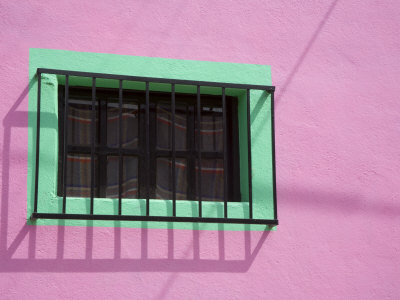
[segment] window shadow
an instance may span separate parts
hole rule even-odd
[[[60,220],[59,226],[42,226],[30,225],[26,223],[26,209],[19,211],[17,215],[10,215],[10,201],[15,201],[10,194],[10,185],[14,183],[10,176],[11,161],[14,156],[12,146],[12,130],[16,128],[25,128],[29,130],[28,119],[30,112],[17,110],[26,97],[35,81],[31,82],[22,92],[3,119],[2,175],[0,238],[0,272],[157,272],[246,272],[251,266],[269,235],[268,226],[266,231],[251,232],[249,224],[244,231],[231,232],[225,232],[223,223],[219,225],[219,231],[204,231],[198,230],[198,224],[193,224],[193,230],[175,230],[172,223],[168,224],[168,229],[143,229],[123,228],[119,227],[119,221],[114,221],[114,228],[98,227],[93,227],[93,221],[87,221],[87,228],[67,226],[63,226],[65,221]],[[98,246],[98,240],[108,241],[107,248],[107,258],[98,258],[99,249],[104,246]],[[17,220],[25,220],[19,231],[14,228],[21,221]],[[136,247],[134,259],[130,254],[130,247]],[[80,251],[78,255],[70,255],[76,248]],[[17,205],[23,208],[23,203]],[[52,251],[43,250],[52,248]],[[214,241],[212,246],[209,241]],[[43,123],[42,128],[47,125]],[[76,231],[80,233],[75,236]]]
[[[114,228],[113,247],[107,250],[107,255],[114,251],[114,257],[108,258],[96,258],[94,253],[99,251],[94,245],[97,229],[96,227],[86,227],[85,243],[79,246],[76,240],[66,237],[66,232],[72,227],[56,226],[57,230],[41,230],[39,226],[25,224],[11,242],[2,253],[0,259],[0,272],[152,272],[247,272],[257,256],[268,236],[271,231],[255,232],[247,231],[232,233],[223,231],[213,232],[209,231],[164,229],[166,230],[142,229]],[[127,240],[129,244],[140,244],[139,258],[123,258],[121,249],[127,250],[127,246],[122,246]],[[56,248],[56,254],[50,254],[51,258],[44,258],[45,254],[39,248],[38,240],[47,243],[46,248]],[[84,252],[83,258],[71,258],[65,254],[65,250],[78,247]],[[236,248],[231,254],[226,247],[226,234],[230,236],[230,249],[234,245],[242,250],[239,254]],[[14,257],[21,246],[25,249],[27,244],[27,253],[26,258]],[[110,228],[101,228],[98,237],[104,238],[104,231],[111,232]],[[162,236],[166,237],[166,244],[160,252],[160,240]],[[209,243],[212,237],[216,238],[215,245],[210,247]],[[177,242],[181,235],[185,235],[185,243]],[[190,231],[192,237],[190,241],[186,240]],[[200,251],[204,247],[207,251]],[[175,257],[177,252],[180,257]],[[212,247],[214,251],[209,251]],[[153,255],[148,254],[153,251]],[[155,252],[157,257],[153,257]]]

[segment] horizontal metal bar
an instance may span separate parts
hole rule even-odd
[[[86,146],[68,145],[68,154],[78,154],[80,153],[85,154],[90,154],[91,150],[91,146]],[[95,153],[105,155],[119,155],[119,148],[114,148],[103,146],[95,146]],[[135,149],[126,149],[122,148],[121,151],[122,155],[127,156],[136,156],[145,155],[145,150]],[[202,157],[207,158],[223,158],[223,153],[215,151],[207,151],[202,153]],[[189,150],[187,151],[183,151],[177,150],[179,151],[175,151],[177,157],[186,157],[195,156],[197,153],[194,151]],[[168,150],[156,150],[153,154],[157,157],[170,157],[172,154],[172,152]]]
[[[217,223],[240,224],[250,224],[273,225],[278,225],[278,219],[250,219],[228,218],[221,218],[187,217],[179,217],[157,216],[146,216],[124,215],[110,215],[76,214],[43,213],[32,213],[31,219],[63,219],[86,220],[107,220],[130,221],[146,221],[169,222],[186,222],[209,223]]]
[[[99,145],[101,146],[96,145],[94,148],[96,154],[103,154],[118,155],[119,153],[119,148],[115,148],[104,146]],[[68,145],[68,152],[71,153],[82,153],[87,154],[85,153],[90,153],[92,147],[88,146]],[[136,156],[141,154],[140,150],[134,149],[126,149],[122,148],[121,150],[122,154],[127,155],[132,155]]]
[[[219,82],[197,81],[189,80],[171,79],[148,77],[133,76],[125,75],[121,75],[101,73],[84,72],[76,71],[65,70],[61,70],[42,68],[37,69],[38,74],[44,73],[48,74],[61,75],[65,75],[85,77],[92,77],[109,79],[124,80],[159,83],[174,84],[190,85],[199,86],[222,87],[226,88],[247,89],[261,90],[272,91],[276,90],[274,86],[262,85],[242,84],[226,83]]]

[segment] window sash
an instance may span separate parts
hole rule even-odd
[[[198,189],[198,178],[197,174],[198,168],[198,149],[196,131],[197,122],[196,115],[197,111],[196,102],[196,95],[189,95],[176,93],[176,107],[184,105],[186,109],[187,129],[186,139],[187,143],[186,150],[175,150],[176,159],[186,159],[187,167],[187,188],[185,200],[199,200]],[[96,142],[93,148],[93,154],[97,159],[99,166],[107,165],[107,156],[118,156],[120,152],[117,147],[111,147],[107,143],[107,107],[118,107],[118,96],[115,90],[96,87],[96,97],[95,104],[97,111],[97,126],[96,130],[97,134]],[[237,98],[229,97],[227,112],[229,125],[227,135],[229,139],[228,164],[228,170],[232,169],[228,177],[228,201],[240,201],[237,115]],[[157,106],[170,105],[170,93],[151,92],[150,101],[150,189],[149,198],[156,199],[157,158],[171,158],[173,150],[157,149],[157,125]],[[140,170],[146,170],[145,135],[139,133],[139,143],[137,149],[131,149],[121,148],[121,157],[137,157],[139,162],[138,171],[138,199],[146,198],[146,173]],[[123,90],[123,105],[138,105],[138,132],[145,132],[145,92]],[[58,195],[63,196],[62,165],[62,159],[64,150],[63,139],[64,131],[63,116],[65,109],[64,105],[65,93],[64,86],[59,87],[59,125],[60,139],[59,148],[60,152],[59,160]],[[69,105],[75,105],[84,104],[90,107],[92,102],[91,88],[79,87],[69,87]],[[215,96],[202,95],[201,114],[206,116],[211,114],[212,109],[222,111],[221,97]],[[107,184],[106,172],[100,172],[101,166],[94,177],[97,179],[94,197],[106,198]],[[91,154],[92,149],[91,144],[83,145],[68,143],[67,148],[68,154]],[[216,159],[223,159],[224,153],[221,149],[214,151],[207,151],[201,148],[201,155],[203,160]],[[205,201],[212,199],[205,195]],[[204,186],[201,193],[203,197]],[[223,201],[222,198],[216,201]]]

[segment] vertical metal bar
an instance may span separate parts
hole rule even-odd
[[[252,190],[252,168],[251,147],[251,129],[250,108],[250,91],[251,90],[247,89],[247,134],[248,142],[247,140],[248,146],[248,176],[249,196],[249,218],[252,219],[253,217],[253,211]]]
[[[196,110],[195,105],[191,105],[188,103],[186,103],[185,108],[186,121],[187,127],[186,134],[187,148],[192,155],[189,154],[186,167],[187,171],[186,172],[186,176],[187,185],[186,189],[187,195],[187,199],[191,199],[196,200],[197,195],[196,190],[196,173],[197,175],[196,168],[197,159],[196,144],[196,139],[195,120]]]
[[[227,131],[227,118],[226,114],[227,114],[226,102],[225,87],[223,87],[222,90],[222,100],[223,122],[223,141],[224,163],[224,218],[227,218],[228,212],[227,206],[228,196],[228,152]]]
[[[36,153],[35,174],[35,185],[34,204],[34,211],[36,214],[38,207],[38,193],[39,171],[39,162],[40,130],[40,118],[41,96],[41,73],[37,71],[37,79],[38,85],[37,90],[38,88],[37,103],[37,118],[36,139]]]
[[[278,219],[277,210],[277,199],[276,178],[276,170],[275,149],[275,120],[274,113],[275,115],[274,108],[274,91],[272,91],[271,96],[271,132],[272,152],[272,158],[273,178],[273,193],[274,213],[274,219]]]
[[[201,132],[201,106],[200,91],[200,87],[198,84],[197,89],[197,143],[198,165],[198,174],[197,172],[198,180],[198,187],[197,191],[199,202],[199,217],[202,217],[202,189],[201,184],[202,186],[201,176],[202,168],[201,170],[202,164],[201,147],[202,143]]]
[[[99,139],[100,149],[107,146],[107,140],[108,134],[107,130],[108,110],[108,99],[104,97],[99,97],[98,101],[99,107]],[[98,193],[99,197],[106,197],[107,193],[107,172],[101,171],[99,169],[98,176]],[[106,168],[107,164],[107,154],[102,151],[98,153],[98,166],[103,166],[101,167]]]
[[[91,128],[91,180],[90,201],[90,215],[94,214],[94,195],[95,173],[95,160],[94,156],[95,148],[95,137],[96,109],[96,102],[95,104],[96,96],[96,79],[94,76],[92,79],[92,95]]]
[[[66,190],[67,180],[67,168],[68,144],[68,109],[69,87],[69,75],[65,75],[65,96],[64,117],[64,135],[63,139],[64,145],[63,143],[64,148],[63,157],[63,194],[62,213],[65,214],[66,212],[66,196],[67,188]]]
[[[146,215],[149,216],[150,214],[150,111],[149,106],[150,108],[149,91],[149,82],[146,82],[146,105],[145,109],[146,125]]]
[[[173,215],[175,218],[176,214],[176,181],[175,174],[176,168],[175,163],[176,159],[175,146],[175,84],[171,84],[171,116],[172,126],[171,130],[172,136],[172,143],[171,147],[172,153],[172,176],[171,174],[172,180],[172,185]]]
[[[119,82],[119,140],[118,138],[119,144],[119,177],[118,182],[119,188],[118,193],[119,197],[118,210],[118,214],[121,215],[122,213],[122,191],[123,171],[123,167],[122,146],[122,131],[123,133],[122,126],[122,113],[123,97],[123,93],[122,86],[123,82],[121,79]]]

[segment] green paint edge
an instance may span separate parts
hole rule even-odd
[[[271,85],[271,76],[270,67],[265,65],[196,61],[119,55],[32,48],[29,52],[29,94],[27,204],[27,223],[34,225],[93,226],[143,228],[203,230],[231,230],[235,231],[254,230],[259,231],[270,230],[276,228],[263,225],[163,222],[117,221],[55,220],[39,219],[32,222],[29,218],[33,210],[34,189],[37,93],[37,83],[36,72],[37,68],[43,68],[152,77],[266,85]],[[273,218],[272,161],[270,126],[270,96],[265,92],[252,90],[251,95],[251,114],[254,218]],[[63,76],[42,74],[41,140],[40,145],[39,188],[39,212],[61,212],[61,198],[56,196],[57,162],[58,157],[57,142],[58,119],[57,100],[57,85],[63,82]],[[243,201],[239,203],[228,203],[228,213],[230,217],[248,217],[247,131],[246,126],[247,115],[245,91],[241,90],[227,89],[227,94],[239,96],[239,139],[241,192]],[[68,200],[67,213],[88,213],[89,198],[73,198]],[[95,199],[95,213],[112,214],[117,212],[117,201],[109,199]],[[131,214],[135,211],[139,215],[144,215],[144,199],[125,199],[123,203],[123,214]],[[172,215],[172,200],[151,200],[151,211],[158,215]],[[189,201],[177,201],[177,216],[197,216],[197,202]],[[203,202],[203,213],[205,217],[222,217],[223,203]],[[170,86],[152,83],[150,90],[168,91]],[[196,93],[195,87],[177,86],[177,92]],[[72,85],[90,85],[90,81],[70,79]],[[100,86],[116,86],[117,81],[106,80],[98,82]],[[220,94],[216,88],[204,88],[201,93]],[[131,84],[125,83],[123,88],[144,88],[139,84]]]

